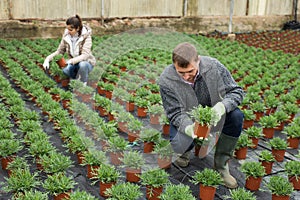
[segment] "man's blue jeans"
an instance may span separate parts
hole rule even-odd
[[[83,82],[87,82],[88,78],[88,74],[92,71],[93,67],[89,62],[85,61],[82,61],[74,65],[70,64],[69,64],[63,69],[63,73],[67,76],[73,79],[78,78],[80,75],[80,80]]]
[[[233,137],[239,137],[242,131],[243,119],[244,116],[242,112],[239,108],[236,108],[236,109],[226,114],[225,119],[225,121],[222,129],[222,133]],[[176,127],[171,124],[170,125],[170,140],[174,151],[181,154],[187,151],[191,151],[194,146],[192,138],[188,136],[184,133],[178,133]]]

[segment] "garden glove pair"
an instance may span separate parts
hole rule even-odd
[[[213,110],[214,115],[212,119],[213,120],[212,123],[215,127],[219,121],[220,121],[222,117],[225,113],[225,107],[223,103],[221,102],[219,102],[212,107],[212,112]]]
[[[48,70],[49,68],[49,60],[46,58],[44,61],[43,66],[44,70]]]

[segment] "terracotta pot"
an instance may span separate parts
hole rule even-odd
[[[168,124],[164,124],[162,130],[163,134],[165,135],[169,135],[170,129],[170,125]]]
[[[272,200],[289,200],[290,198],[290,196],[281,196],[280,194],[280,196],[273,194],[272,195]]]
[[[157,200],[161,199],[159,197],[163,190],[163,189],[162,185],[161,187],[158,187],[146,186],[146,198],[149,200]]]
[[[259,138],[252,137],[250,138],[252,141],[253,146],[252,146],[249,148],[256,149],[257,148],[259,140]]]
[[[154,142],[144,142],[144,153],[151,153],[153,151],[154,147]]]
[[[100,166],[88,165],[87,165],[87,178],[91,178],[90,179],[96,176],[96,174],[97,170],[101,167]]]
[[[58,67],[62,68],[66,67],[67,64],[64,58],[62,58],[56,61],[56,63],[60,66]]]
[[[156,115],[150,114],[150,124],[157,125],[159,124],[159,119],[160,115]]]
[[[69,85],[70,79],[68,78],[63,78],[65,79],[61,79],[61,83],[62,87],[67,87]]]
[[[243,125],[243,129],[246,129],[254,125],[254,120],[244,120]]]
[[[269,115],[275,113],[276,109],[277,108],[268,108],[266,111],[266,115]]]
[[[42,163],[41,165],[40,163],[40,158],[38,157],[36,157],[36,166],[38,170],[42,171],[43,169]]]
[[[207,138],[209,134],[210,130],[210,127],[208,126],[203,126],[201,125],[197,122],[195,122],[195,126],[194,131],[195,135],[199,138]]]
[[[70,101],[69,99],[65,99],[61,100],[62,105],[64,109],[67,109],[69,105]]]
[[[287,150],[273,149],[272,148],[272,153],[274,156],[276,161],[281,162],[284,160],[285,151]]]
[[[125,108],[126,106],[126,111],[131,112],[133,112],[135,107],[135,106],[134,102],[126,102]]]
[[[133,142],[137,140],[139,137],[139,135],[135,133],[129,132],[128,133],[128,140],[129,142]]]
[[[137,116],[140,117],[146,117],[147,115],[147,108],[139,107],[137,107]]]
[[[120,165],[121,164],[121,160],[120,160],[123,156],[124,155],[120,152],[110,152],[110,155],[111,163],[115,165]]]
[[[236,159],[246,159],[248,147],[242,147],[240,148],[235,150],[235,155]]]
[[[113,114],[112,113],[108,113],[108,120],[111,121],[115,120],[115,118]]]
[[[100,95],[105,95],[105,90],[99,86],[97,86],[97,93]]]
[[[107,114],[106,110],[104,110],[106,109],[100,106],[98,106],[99,115],[102,117],[106,116]]]
[[[288,178],[291,183],[292,183],[295,190],[300,190],[300,180],[299,176],[297,180],[296,176],[289,176]]]
[[[268,138],[269,139],[273,138],[275,130],[274,128],[263,128],[263,134],[264,138]]]
[[[139,182],[140,178],[139,176],[141,173],[141,169],[137,169],[127,168],[126,171],[126,180],[129,182],[135,182],[133,183]]]
[[[108,189],[112,187],[115,183],[116,182],[104,183],[100,181],[99,185],[100,191],[100,195],[104,197],[108,197],[105,193],[106,189]]]
[[[105,94],[106,98],[111,99],[112,99],[112,93],[114,92],[110,91],[107,91],[106,89]]]
[[[82,164],[84,159],[83,153],[81,152],[76,152],[76,155],[78,160],[78,164]]]
[[[59,102],[60,100],[60,95],[58,94],[52,94],[51,96],[54,101]]]
[[[247,178],[245,183],[245,187],[250,190],[253,191],[255,191],[259,189],[260,188],[261,180],[262,182],[262,177],[258,177],[256,178],[252,176],[251,176]]]
[[[164,169],[169,169],[171,166],[172,161],[172,157],[171,156],[168,158],[161,158],[159,155],[157,158],[157,161],[159,168]]]
[[[213,200],[215,196],[216,189],[215,187],[207,186],[203,186],[201,183],[200,186],[200,194],[199,196],[201,200]]]
[[[118,122],[118,130],[121,132],[127,132],[127,122]]]
[[[293,138],[289,137],[288,139],[287,137],[288,147],[289,147],[293,149],[298,149],[300,138]]]
[[[262,161],[260,161],[262,166],[265,168],[265,173],[268,174],[266,175],[271,174],[273,165],[274,162]]]
[[[255,116],[256,117],[254,121],[258,122],[260,119],[264,114],[264,112],[254,112]]]
[[[55,195],[53,195],[53,199],[55,200],[59,200],[68,199],[70,198],[70,194],[71,190],[70,192],[66,192]]]
[[[2,157],[1,160],[2,169],[5,170],[7,169],[8,164],[12,162],[14,160],[15,156],[13,154],[12,156]]]
[[[281,131],[284,129],[285,122],[281,122],[278,126],[273,129]]]

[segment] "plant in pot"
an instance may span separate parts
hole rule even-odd
[[[278,200],[283,198],[281,197],[286,197],[283,199],[289,199],[290,196],[294,190],[293,187],[292,183],[289,182],[289,180],[283,177],[278,175],[273,175],[275,176],[270,177],[269,181],[266,184],[267,190],[268,188],[271,192],[272,196],[272,200]]]
[[[193,196],[192,191],[191,191],[189,186],[181,183],[177,184],[179,185],[171,184],[167,184],[164,189],[161,195],[159,196],[160,200],[169,200],[174,199],[178,200],[183,199],[195,200],[197,199]]]
[[[54,61],[58,64],[60,68],[62,68],[66,67],[67,64],[64,58],[64,55],[60,54],[59,54],[54,57]]]
[[[283,133],[287,135],[288,148],[289,147],[294,149],[298,149],[300,138],[300,124],[299,124],[293,123],[295,124],[289,124],[288,126],[284,127],[282,134]]]
[[[55,147],[47,140],[38,140],[32,143],[31,144],[29,148],[29,153],[33,156],[35,157],[36,161],[37,168],[40,170],[42,170],[42,166],[39,164],[39,160],[41,156],[48,154],[50,152],[55,150]]]
[[[0,153],[2,169],[6,169],[9,162],[13,161],[13,160],[17,152],[23,149],[23,145],[21,144],[20,140],[16,139],[1,139],[0,149]]]
[[[118,127],[119,131],[123,132],[127,132],[127,126],[128,122],[132,121],[134,118],[134,116],[130,113],[125,111],[121,111],[116,114],[116,120],[118,124]]]
[[[266,95],[264,99],[266,108],[266,115],[273,114],[276,110],[277,108],[280,104],[280,100],[277,98],[276,98],[274,94],[270,94],[272,95]]]
[[[284,160],[284,156],[287,148],[288,147],[288,143],[283,139],[279,137],[276,137],[272,138],[269,142],[269,146],[270,146],[272,150],[272,154],[273,154],[276,160],[276,161],[281,162]]]
[[[144,153],[150,153],[152,152],[155,145],[161,138],[161,136],[160,132],[153,128],[145,128],[141,131],[140,136],[140,140],[143,141],[144,145]]]
[[[147,112],[149,113],[150,119],[150,124],[155,124],[155,125],[159,124],[159,119],[162,114],[164,114],[164,109],[162,105],[160,104],[153,104],[149,106],[148,107]]]
[[[40,191],[31,189],[31,190],[26,191],[24,192],[20,192],[16,194],[16,197],[14,197],[14,200],[48,200],[49,198],[48,199],[48,194],[46,193],[44,193]]]
[[[136,200],[142,197],[142,193],[140,190],[140,186],[136,184],[128,182],[122,182],[124,183],[119,183],[114,185],[110,188],[105,191],[106,195],[109,196],[109,199],[121,199],[132,200]]]
[[[135,100],[135,104],[137,107],[137,116],[143,118],[145,118],[147,115],[147,109],[149,105],[149,101],[147,99],[140,97],[136,97]]]
[[[140,180],[139,175],[140,175],[142,170],[142,166],[145,164],[145,160],[140,152],[133,150],[131,150],[124,153],[123,159],[122,157],[121,160],[125,169],[126,175],[126,180],[130,182],[137,182]]]
[[[8,175],[10,175],[12,171],[16,170],[17,169],[24,169],[29,168],[29,165],[25,158],[26,157],[22,157],[16,156],[18,157],[15,157],[13,161],[9,163],[7,167],[8,173]]]
[[[129,142],[133,142],[137,140],[139,137],[140,131],[141,131],[143,126],[143,122],[141,120],[137,119],[133,119],[129,121],[128,122],[127,126],[128,132],[127,131],[128,136],[128,140]]]
[[[29,169],[30,168],[23,168],[25,169],[20,168],[13,170],[9,178],[5,177],[3,178],[7,181],[0,185],[4,186],[2,188],[4,192],[11,192],[15,194],[22,193],[23,193],[39,186],[41,183],[38,179],[38,174],[37,172],[31,173]]]
[[[142,185],[146,186],[146,198],[150,200],[155,200],[159,199],[158,196],[162,193],[164,185],[167,185],[165,184],[169,183],[169,175],[165,170],[158,168],[152,168],[154,169],[150,169],[141,174],[140,178],[141,182]]]
[[[259,123],[263,128],[263,133],[265,138],[269,138],[267,139],[273,138],[276,125],[277,126],[278,126],[278,122],[276,117],[274,115],[270,115],[268,116],[264,116],[260,118]]]
[[[214,120],[214,113],[211,108],[212,107],[204,106],[200,105],[194,108],[188,113],[195,122],[195,126],[194,131],[195,135],[200,138],[207,138],[209,134],[212,123]]]
[[[117,180],[121,177],[121,173],[114,167],[116,166],[106,164],[102,164],[98,170],[97,171],[97,176],[95,177],[99,183],[100,195],[104,197],[108,197],[109,196],[105,194],[105,192],[108,188],[112,187],[112,185],[116,184]]]
[[[250,104],[250,109],[252,109],[255,115],[256,116],[255,121],[259,121],[262,116],[263,116],[266,109],[264,104],[262,102],[258,101],[256,102],[254,102]]]
[[[244,188],[238,188],[236,189],[231,189],[230,191],[230,195],[224,195],[225,199],[238,200],[256,200],[255,194],[250,191],[249,191]]]
[[[249,147],[253,146],[252,141],[247,134],[241,134],[239,137],[235,147],[235,157],[238,159],[245,159],[247,155],[248,146]]]
[[[192,177],[192,178],[191,182],[195,184],[200,184],[200,196],[199,194],[200,199],[205,200],[213,200],[215,195],[216,189],[218,186],[222,184],[223,180],[219,172],[215,170],[207,168],[206,168],[202,171],[196,171],[196,172]]]
[[[52,174],[58,172],[64,172],[69,168],[73,166],[73,163],[70,157],[66,156],[59,152],[53,151],[48,152],[50,153],[40,156],[40,159],[36,162],[42,166],[44,172],[45,172],[48,174]]]
[[[125,107],[126,111],[131,112],[133,112],[135,107],[135,96],[132,94],[128,92],[127,92],[121,97],[122,99],[125,103]]]
[[[108,146],[107,151],[110,153],[111,163],[115,165],[119,165],[121,164],[121,160],[124,155],[124,151],[128,148],[128,141],[127,141],[121,136],[118,135],[114,137],[110,137],[108,140]]]
[[[160,139],[156,144],[154,147],[153,152],[157,154],[157,162],[159,167],[165,169],[169,168],[171,167],[172,157],[173,152],[174,154],[170,141],[165,139]]]
[[[263,136],[262,131],[262,127],[253,126],[249,128],[245,130],[244,129],[244,133],[248,135],[248,137],[252,140],[252,144],[254,144],[250,147],[256,149],[259,141],[259,137],[260,138]]]
[[[282,108],[289,116],[289,122],[290,122],[294,119],[295,115],[299,112],[299,108],[297,104],[295,103],[289,103],[289,102],[285,104],[282,107]]]
[[[165,135],[169,135],[170,129],[170,122],[165,113],[161,115],[159,119],[160,126],[161,124],[162,126],[162,133]]]
[[[274,162],[276,161],[274,156],[270,151],[266,150],[262,150],[259,155],[258,158],[258,159],[261,164],[265,169],[265,171],[267,175],[271,173],[272,171],[272,167]]]
[[[72,189],[74,188],[77,183],[74,181],[73,177],[68,177],[65,173],[59,172],[61,173],[55,173],[51,175],[48,175],[47,178],[42,185],[43,185],[43,188],[51,194],[52,194],[55,200],[66,198],[68,199]]]
[[[253,126],[254,125],[255,115],[253,111],[254,110],[248,109],[243,109],[242,111],[244,115],[243,128],[244,129],[246,129]]]
[[[291,161],[286,162],[284,168],[285,168],[285,172],[288,176],[288,180],[292,183],[295,190],[300,190],[300,161],[295,160],[291,160]]]
[[[108,162],[108,160],[106,156],[105,152],[98,150],[94,149],[90,149],[87,151],[83,152],[83,161],[81,165],[85,166],[86,164],[87,168],[87,177],[91,179],[92,178],[95,176],[96,176],[96,171],[100,168],[101,164],[109,163]]]
[[[282,131],[286,122],[288,121],[289,117],[289,116],[285,111],[281,110],[276,110],[276,113],[275,111],[274,115],[277,119],[279,124],[276,128],[275,126],[275,130],[277,130]]]
[[[250,190],[253,191],[259,190],[262,179],[262,178],[266,173],[265,174],[265,169],[261,164],[261,163],[253,161],[245,161],[241,166],[241,172],[246,176],[246,180],[245,187]]]
[[[87,200],[97,200],[97,198],[86,191],[82,190],[82,191],[78,189],[77,189],[71,193],[69,199],[70,200],[84,200],[82,199]]]

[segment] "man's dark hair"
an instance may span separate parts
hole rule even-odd
[[[198,59],[198,54],[196,48],[191,44],[186,42],[178,45],[177,45],[173,51],[172,55],[172,59],[173,63],[176,63],[179,67],[184,68],[185,68],[193,61],[197,61]]]

